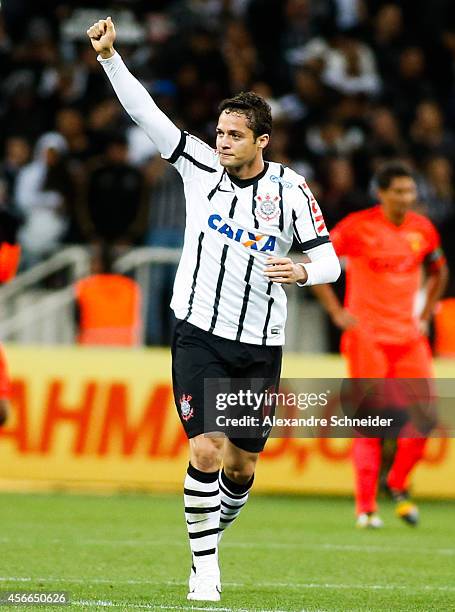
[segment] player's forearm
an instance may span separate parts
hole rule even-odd
[[[307,279],[303,286],[312,286],[335,282],[339,278],[341,271],[339,260],[331,244],[325,244],[311,250],[308,254],[311,261],[307,263],[300,264],[305,268],[307,275]]]
[[[130,72],[117,52],[110,56],[106,50],[104,59],[100,53],[98,58],[109,79],[120,102],[130,116],[147,134],[155,144],[162,155],[168,157],[173,153],[180,140],[181,132],[175,125],[159,108],[143,86]]]
[[[313,286],[312,291],[313,293],[330,316],[334,316],[338,312],[343,309],[343,307],[337,296],[332,288],[329,284],[320,284],[322,285]]]
[[[427,321],[432,317],[436,304],[443,294],[446,288],[448,280],[448,269],[446,265],[443,265],[438,271],[434,272],[429,276],[426,287],[426,300],[424,308],[422,312],[421,319]]]

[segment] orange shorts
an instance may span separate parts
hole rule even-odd
[[[0,344],[0,399],[8,399],[10,392],[10,385],[7,366],[6,356],[3,348]]]
[[[395,345],[376,344],[363,330],[353,329],[344,332],[341,342],[341,351],[346,359],[350,378],[430,378],[434,376],[431,351],[427,337],[421,336],[405,344]]]

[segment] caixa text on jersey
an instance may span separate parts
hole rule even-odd
[[[208,224],[210,228],[217,231],[221,234],[226,236],[230,239],[241,244],[245,247],[254,250],[262,252],[274,252],[276,243],[276,237],[253,233],[241,228],[234,230],[229,224],[221,222],[223,221],[221,216],[217,214],[212,214],[208,219]]]

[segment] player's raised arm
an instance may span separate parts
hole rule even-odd
[[[130,116],[147,134],[164,157],[168,157],[172,155],[180,141],[181,133],[177,127],[157,106],[147,91],[141,84],[130,72],[124,63],[120,55],[115,51],[114,46],[116,35],[114,24],[112,18],[108,17],[95,23],[87,30],[87,34],[91,41],[93,48],[98,54],[98,58],[109,79],[120,102]]]

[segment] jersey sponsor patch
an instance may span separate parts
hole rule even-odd
[[[276,244],[276,237],[262,234],[255,234],[241,228],[235,229],[230,225],[224,222],[221,216],[217,214],[212,214],[208,219],[208,226],[212,229],[225,236],[229,239],[241,244],[246,248],[262,252],[274,252]]]
[[[259,194],[255,196],[256,205],[255,210],[255,215],[258,219],[263,220],[269,222],[279,217],[281,211],[279,204],[281,199],[282,198],[278,195],[273,196],[267,193],[268,194],[262,195]]]
[[[275,175],[271,175],[270,177],[270,181],[272,182],[281,184],[284,187],[289,189],[292,188],[292,183],[288,181],[287,181],[281,177]]]

